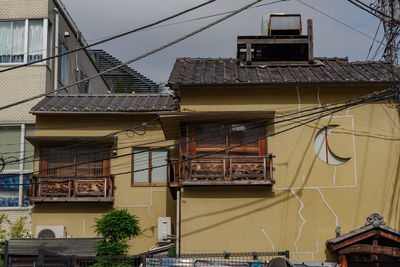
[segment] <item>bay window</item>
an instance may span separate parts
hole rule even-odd
[[[48,19],[25,19],[27,20],[4,21],[0,21],[0,63],[23,63],[36,61],[41,59],[47,57],[47,41]]]

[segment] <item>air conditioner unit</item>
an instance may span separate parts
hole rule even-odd
[[[171,242],[170,238],[169,237],[171,234],[171,217],[158,217],[158,242],[160,243],[164,243]]]
[[[36,238],[44,238],[42,239],[51,238],[65,238],[66,234],[65,233],[65,226],[47,226],[39,225],[41,226],[36,226]]]

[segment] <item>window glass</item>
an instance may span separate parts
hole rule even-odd
[[[43,20],[29,20],[28,44],[28,62],[36,61],[42,59],[43,55]]]
[[[5,170],[20,170],[19,164],[20,154],[20,144],[21,126],[2,126],[0,129],[0,150],[3,157],[6,162],[8,162],[5,167]]]
[[[23,195],[22,206],[25,207],[29,206],[29,191],[30,175],[24,175],[23,178]]]
[[[167,165],[168,154],[167,150],[163,149],[155,149],[151,151],[152,155],[151,154],[152,161],[152,165],[153,169],[151,170],[152,174],[151,177],[152,183],[168,182],[167,181]]]
[[[145,182],[146,184],[149,180],[149,169],[148,171],[149,163],[149,155],[148,148],[136,148],[134,149],[133,162],[134,167],[133,172],[133,178],[135,183]]]
[[[89,81],[91,80],[86,80],[86,81],[79,83],[78,87],[79,91],[79,93],[83,93],[87,94],[89,91]],[[87,76],[83,69],[80,69],[79,76],[79,80],[83,80],[83,79],[87,78]]]
[[[44,31],[43,26],[44,20],[21,20],[17,21],[0,21],[0,63],[17,63],[26,61],[30,62],[42,59],[43,57],[43,49]],[[24,57],[28,54],[28,58]],[[28,37],[26,40],[26,33]]]
[[[11,23],[13,24],[12,29],[13,32],[12,43],[11,62],[23,62],[24,60],[24,56],[25,36],[25,21],[15,21]]]
[[[25,153],[24,154],[24,158],[27,160],[24,160],[24,170],[33,170],[34,150],[34,148],[32,144],[25,140],[25,145],[24,149]],[[34,125],[30,124],[31,125],[27,124],[25,126],[25,136],[34,136]]]
[[[15,62],[23,62],[24,60],[25,31],[25,21],[13,21],[9,22],[0,22],[0,63]]]
[[[0,175],[0,207],[18,207],[19,203],[18,204],[19,192],[19,183],[20,185],[19,179],[20,175],[18,174],[2,174],[4,175]]]
[[[58,62],[59,66],[58,68],[59,76],[59,80],[62,85],[66,85],[67,79],[67,62],[68,56],[66,55],[60,57]],[[62,40],[59,40],[61,48],[60,54],[66,53],[68,50],[64,43],[63,44]]]
[[[0,63],[4,63],[12,61],[11,60],[12,38],[12,24],[13,23],[9,22],[0,21]]]

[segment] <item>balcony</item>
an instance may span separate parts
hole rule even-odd
[[[238,156],[216,157],[198,158],[181,160],[180,174],[177,183],[182,186],[209,185],[271,185],[275,183],[273,176],[273,155],[270,154],[265,156]]]
[[[114,178],[113,176],[99,177],[86,177],[82,178],[78,177],[60,177],[38,176],[31,177],[30,192],[30,200],[32,203],[49,202],[94,202],[113,203],[114,199],[113,190]]]

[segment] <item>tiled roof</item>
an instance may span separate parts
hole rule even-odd
[[[261,66],[241,66],[237,59],[227,58],[178,58],[176,61],[168,82],[171,85],[221,85],[244,84],[292,84],[327,83],[349,83],[370,82],[385,83],[393,81],[392,69],[391,64],[379,61],[373,62],[349,62],[344,58],[316,58],[314,65],[288,64],[269,65]],[[396,80],[400,78],[400,73],[398,69],[394,70]]]
[[[31,109],[32,114],[47,113],[93,113],[134,112],[145,112],[168,111],[174,111],[178,110],[178,104],[175,98],[168,94],[108,94],[106,95],[92,94],[64,95],[56,94],[58,95],[47,96]]]
[[[103,75],[104,78],[107,82],[114,93],[130,93],[134,92],[139,93],[156,93],[160,90],[157,84],[133,69],[128,66],[124,66],[120,68],[107,73]],[[106,70],[121,64],[122,62],[106,52],[106,51],[98,49],[99,50],[89,50],[93,55],[93,59],[94,59],[99,70],[102,71]]]

